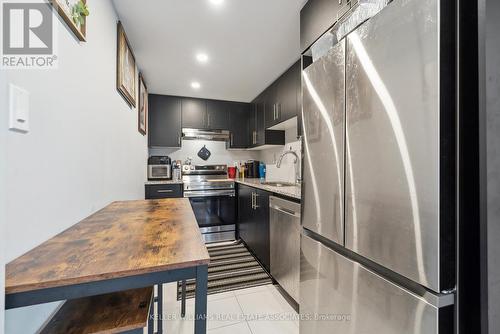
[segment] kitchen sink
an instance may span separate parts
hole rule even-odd
[[[296,186],[298,185],[294,183],[282,182],[263,182],[260,184],[264,185],[278,187],[287,187]]]

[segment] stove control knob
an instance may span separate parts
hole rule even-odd
[[[195,167],[194,166],[190,166],[191,171],[192,170],[195,170]]]
[[[218,166],[216,166],[216,170],[219,170],[221,168]]]

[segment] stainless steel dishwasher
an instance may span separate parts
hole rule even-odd
[[[284,290],[297,302],[299,301],[300,259],[300,204],[272,196],[271,195],[270,200],[270,266],[271,274]]]

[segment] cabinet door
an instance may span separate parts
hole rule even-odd
[[[265,191],[254,189],[256,207],[254,210],[253,222],[256,227],[256,238],[253,251],[259,260],[269,272],[270,268],[270,233],[269,200],[269,193]]]
[[[302,9],[300,13],[300,48],[302,53],[308,48],[326,31],[336,22],[340,13],[348,9],[350,5],[347,0],[309,0]]]
[[[148,135],[149,147],[181,147],[181,98],[161,95],[149,94],[149,110],[148,119],[149,131]]]
[[[253,212],[252,205],[252,188],[240,185],[238,185],[238,224],[237,224],[239,236],[250,248],[253,242],[252,219]]]
[[[183,194],[183,188],[181,184],[163,184],[158,185],[145,185],[145,199],[153,199],[174,198],[182,198]]]
[[[256,140],[257,128],[256,123],[256,115],[258,107],[258,100],[254,100],[251,104],[247,127],[248,127],[248,139],[249,147],[254,147],[256,144]]]
[[[266,108],[268,108],[268,99],[267,94],[264,94],[259,100],[257,104],[256,113],[256,141],[255,146],[265,145],[265,131],[266,127],[265,120]]]
[[[297,100],[297,88],[300,83],[300,61],[292,66],[282,77],[279,82],[278,95],[277,117],[276,124],[290,119],[298,115]]]
[[[225,101],[221,101],[207,100],[207,108],[206,127],[209,129],[221,130],[225,130],[229,129],[228,122],[228,114],[231,103]]]
[[[272,84],[272,85],[267,88],[263,94],[264,105],[265,113],[265,128],[268,128],[276,124],[277,124],[277,118],[278,110],[277,110],[279,102],[279,79]]]
[[[229,147],[232,148],[247,148],[249,144],[248,125],[250,113],[250,105],[245,103],[231,103],[228,110],[229,128],[231,132],[230,136]]]
[[[207,124],[206,119],[207,109],[207,105],[205,100],[192,98],[182,98],[182,127],[184,128],[205,129]]]

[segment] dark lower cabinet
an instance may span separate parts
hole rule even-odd
[[[149,96],[148,131],[148,143],[149,147],[181,147],[181,139],[182,135],[181,124],[182,115],[181,110],[181,98],[177,97],[151,94]]]
[[[250,187],[239,185],[238,208],[239,215],[238,224],[239,237],[243,240],[265,268],[270,271],[270,236],[269,213],[269,193],[265,191],[260,190]]]
[[[145,185],[145,199],[152,199],[173,198],[183,198],[183,184],[155,184],[153,185]]]

